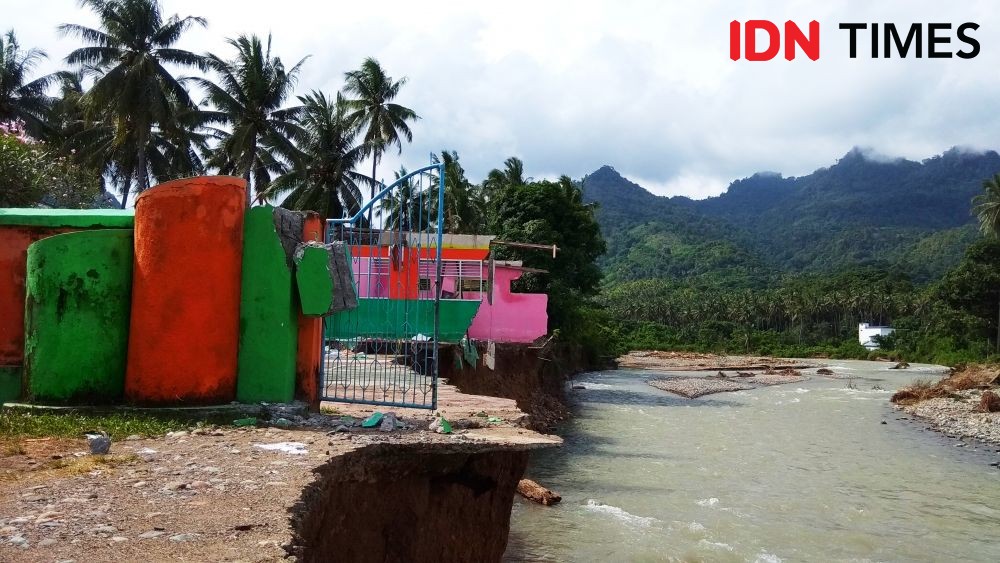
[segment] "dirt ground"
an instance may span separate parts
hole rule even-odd
[[[316,478],[314,470],[342,454],[376,443],[440,444],[443,450],[460,443],[485,450],[497,447],[529,449],[559,445],[560,439],[538,434],[517,425],[525,417],[510,400],[463,395],[442,384],[439,406],[457,430],[452,434],[437,434],[426,429],[433,416],[429,411],[394,409],[404,426],[391,432],[360,428],[359,423],[373,408],[323,404],[333,414],[313,416],[303,426],[288,428],[205,428],[176,432],[157,438],[116,441],[107,456],[89,456],[84,440],[40,439],[7,443],[0,453],[0,561],[279,561],[290,557],[292,532],[289,516],[304,487]]]

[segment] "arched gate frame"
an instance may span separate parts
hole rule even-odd
[[[358,308],[337,313],[324,319],[320,389],[322,400],[388,406],[433,409],[437,408],[437,392],[441,304],[444,183],[444,163],[436,163],[411,172],[387,186],[350,218],[327,220],[326,244],[342,244],[347,247],[358,303]],[[382,220],[381,229],[373,226],[375,216]]]

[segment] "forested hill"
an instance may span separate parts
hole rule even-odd
[[[765,172],[733,182],[722,195],[704,200],[656,196],[621,176],[611,166],[604,166],[583,179],[584,200],[599,203],[598,218],[609,244],[603,265],[610,281],[651,278],[664,278],[727,286],[761,285],[781,272],[831,272],[854,266],[876,265],[898,269],[916,281],[934,280],[959,261],[964,250],[976,237],[970,200],[981,191],[982,181],[1000,171],[1000,156],[995,152],[976,153],[955,149],[920,162],[870,158],[855,148],[831,166],[798,178]]]

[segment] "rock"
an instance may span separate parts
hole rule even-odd
[[[341,432],[348,432],[351,430],[345,425],[341,424],[336,427],[330,434]]]
[[[53,521],[57,519],[62,516],[62,512],[54,511],[45,511],[35,519],[35,524],[42,524]]]
[[[188,483],[184,481],[172,481],[165,484],[163,488],[165,490],[171,491],[175,491],[182,490],[188,487]]]
[[[540,504],[548,506],[553,505],[561,501],[561,496],[531,480],[527,479],[523,479],[518,482],[517,492],[527,499]]]
[[[196,540],[199,534],[187,533],[182,534],[178,534],[170,537],[169,540],[175,542],[186,542]]]
[[[105,455],[109,452],[111,444],[111,440],[108,434],[103,431],[99,433],[87,434],[86,435],[91,455]]]
[[[118,531],[116,527],[108,525],[101,525],[103,526],[98,526],[90,530],[91,533],[99,533],[112,534]]]
[[[133,434],[128,436],[124,439],[127,441],[133,441],[140,440],[143,438],[139,435],[137,434]]]
[[[1000,412],[1000,397],[993,390],[987,390],[982,393],[977,411],[981,412]]]
[[[37,545],[40,547],[48,547],[56,544],[57,540],[51,538],[47,538],[45,539],[40,541]]]
[[[159,537],[165,534],[165,532],[161,530],[152,530],[139,535],[138,538],[141,539],[151,539]]]
[[[586,388],[586,386],[582,384],[574,384],[573,386],[572,384],[572,389],[577,390],[585,390]]]
[[[393,412],[389,412],[384,414],[380,423],[379,430],[382,432],[391,432],[395,430],[397,422],[396,414]]]
[[[167,438],[174,438],[186,436],[188,435],[188,431],[177,431],[173,432],[168,432],[166,435]]]
[[[889,369],[906,369],[910,367],[908,363],[904,361],[898,363],[894,366]]]
[[[25,548],[29,547],[29,543],[27,539],[22,536],[15,536],[8,539],[8,542],[12,545],[17,546],[15,547]]]
[[[834,373],[831,369],[825,368],[821,368],[817,370],[817,374],[822,375],[834,375]]]
[[[113,542],[119,543],[128,541],[128,538],[123,536],[114,536],[109,539]]]
[[[190,483],[186,488],[195,490],[199,489],[203,489],[209,487],[210,485],[208,482],[199,480],[197,480]]]

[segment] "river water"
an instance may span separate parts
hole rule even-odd
[[[688,400],[646,385],[657,372],[620,370],[586,374],[574,380],[588,389],[571,391],[575,417],[560,430],[565,446],[535,453],[526,475],[561,494],[563,503],[548,508],[517,499],[513,511],[506,561],[929,561],[1000,561],[1000,472],[989,464],[1000,460],[1000,449],[944,436],[893,411],[888,401],[891,392],[917,378],[937,378],[944,368],[914,365],[910,370],[890,370],[884,362],[828,361],[832,370],[856,377],[849,381],[814,376],[803,382]]]

